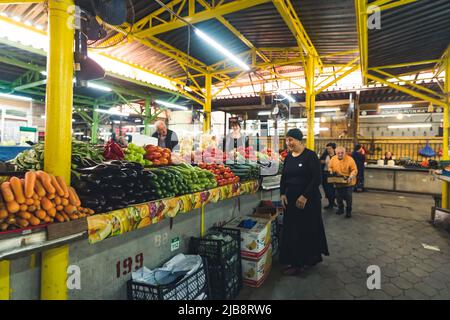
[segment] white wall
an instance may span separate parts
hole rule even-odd
[[[434,137],[438,135],[439,127],[443,118],[442,114],[432,114],[430,119],[430,114],[416,114],[408,115],[404,114],[402,119],[397,119],[395,116],[382,118],[383,117],[360,118],[360,134],[365,137],[372,137],[372,133],[376,137],[424,137]],[[411,128],[391,129],[387,126],[394,125],[401,125],[414,124],[431,124],[433,128]],[[430,122],[431,118],[432,118],[432,122]]]

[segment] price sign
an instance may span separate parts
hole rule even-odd
[[[116,274],[117,278],[119,278],[132,272],[132,271],[136,271],[143,267],[143,262],[144,260],[143,253],[138,253],[134,258],[130,257],[127,258],[121,261],[121,260],[117,261],[116,266]]]

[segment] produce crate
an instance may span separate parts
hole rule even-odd
[[[196,272],[174,283],[166,285],[152,285],[135,281],[132,279],[127,282],[127,296],[128,300],[208,300],[210,294],[209,289],[208,268],[206,259],[202,259],[203,263]]]
[[[191,238],[190,249],[190,254],[198,254],[207,259],[208,263],[208,272],[210,280],[211,290],[211,299],[234,299],[242,288],[242,268],[240,254],[240,231],[235,229],[219,228],[211,228],[209,234],[218,233],[225,235],[229,235],[233,240],[228,242],[223,240],[219,240],[203,238]]]

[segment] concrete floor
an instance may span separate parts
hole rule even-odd
[[[433,198],[429,196],[374,192],[354,193],[354,211],[352,219],[346,219],[342,216],[338,216],[332,211],[323,211],[324,220],[330,254],[323,262],[301,275],[292,277],[282,275],[280,266],[275,257],[270,275],[262,286],[258,288],[244,287],[237,298],[245,300],[250,299],[399,299],[450,299],[450,234],[435,228],[429,223],[431,207],[434,203]],[[378,265],[381,270],[381,289],[368,290],[366,284],[368,276],[366,270],[369,265]],[[424,245],[438,246],[440,252],[424,248]]]

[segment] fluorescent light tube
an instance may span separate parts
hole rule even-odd
[[[108,87],[100,85],[94,83],[88,82],[88,87],[91,88],[103,91],[110,92],[112,91],[112,89]]]
[[[155,102],[168,108],[176,109],[181,110],[188,110],[188,108],[183,106],[178,105],[163,101],[159,100],[155,100]]]
[[[409,108],[413,106],[412,104],[401,104],[399,105],[380,105],[379,108],[382,109],[394,109],[405,108]]]
[[[277,93],[281,95],[287,99],[291,102],[293,103],[297,101],[293,98],[293,97],[282,91],[277,91]]]
[[[334,108],[329,108],[315,109],[316,114],[317,113],[332,112],[340,111],[340,108],[336,108],[338,107]]]
[[[271,111],[262,111],[258,112],[258,115],[262,115],[260,116],[267,115],[271,115]]]
[[[394,129],[411,128],[431,128],[432,126],[432,124],[406,124],[404,125],[391,125],[387,127],[390,129]]]
[[[130,115],[128,113],[124,113],[113,111],[101,109],[95,109],[96,112],[108,114],[113,115],[122,116],[126,117]]]
[[[31,98],[17,95],[5,94],[0,94],[0,98],[12,99],[16,100],[27,101],[32,101],[32,99]]]
[[[221,45],[213,39],[200,30],[196,28],[193,29],[195,29],[195,33],[213,47],[227,57],[233,61],[238,65],[245,70],[250,70],[250,67]]]

